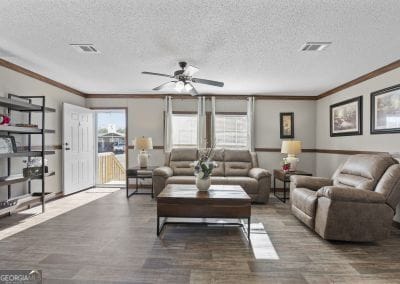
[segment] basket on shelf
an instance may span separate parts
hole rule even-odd
[[[43,173],[42,172],[42,167],[40,166],[36,167],[29,167],[23,168],[23,175],[24,177],[33,178],[37,178],[42,177]],[[48,173],[48,166],[45,166],[45,173]]]

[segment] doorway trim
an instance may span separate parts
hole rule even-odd
[[[128,107],[91,107],[89,108],[95,111],[104,110],[124,110],[125,114],[125,136],[126,134],[125,143],[125,167],[126,171],[128,170],[129,158],[129,153],[128,148],[129,150],[128,144],[129,130],[128,132],[129,127],[128,122]],[[98,185],[96,182],[96,187],[121,187],[117,185],[113,186]],[[95,155],[95,162],[97,168],[97,149]],[[97,117],[95,118],[96,128],[95,132],[96,131],[97,131]],[[96,133],[96,150],[97,148],[97,136],[97,132]],[[97,169],[95,176],[97,182]]]

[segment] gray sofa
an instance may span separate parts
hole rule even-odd
[[[389,236],[396,207],[400,200],[400,164],[389,155],[369,155],[363,154],[349,157],[347,161],[339,167],[331,179],[314,177],[296,176],[291,176],[291,189],[292,213],[305,224],[325,239],[331,240],[354,241],[375,241],[387,238]]]
[[[217,167],[213,169],[211,180],[211,184],[220,185],[241,185],[254,202],[259,203],[266,203],[269,198],[271,179],[270,173],[264,169],[258,168],[258,162],[256,153],[251,153],[246,150],[239,150],[217,149],[214,153],[212,160],[217,163]],[[154,170],[153,175],[153,186],[155,197],[161,192],[167,184],[195,184],[194,169],[189,165],[198,159],[198,150],[190,148],[177,148],[166,154],[165,165]]]

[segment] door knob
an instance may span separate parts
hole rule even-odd
[[[65,149],[66,151],[71,149],[67,146],[69,145],[66,141],[65,146],[66,146]]]

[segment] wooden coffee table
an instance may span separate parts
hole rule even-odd
[[[231,185],[212,185],[207,193],[198,191],[195,185],[171,184],[166,186],[162,192],[157,197],[157,236],[159,236],[166,224],[186,224],[219,225],[228,226],[237,225],[241,226],[246,233],[248,240],[250,240],[251,199],[241,186]],[[167,218],[207,218],[230,219],[239,219],[240,222],[236,223],[196,222],[169,222]],[[243,219],[247,220],[247,230],[243,220]],[[160,228],[160,218],[164,219]]]

